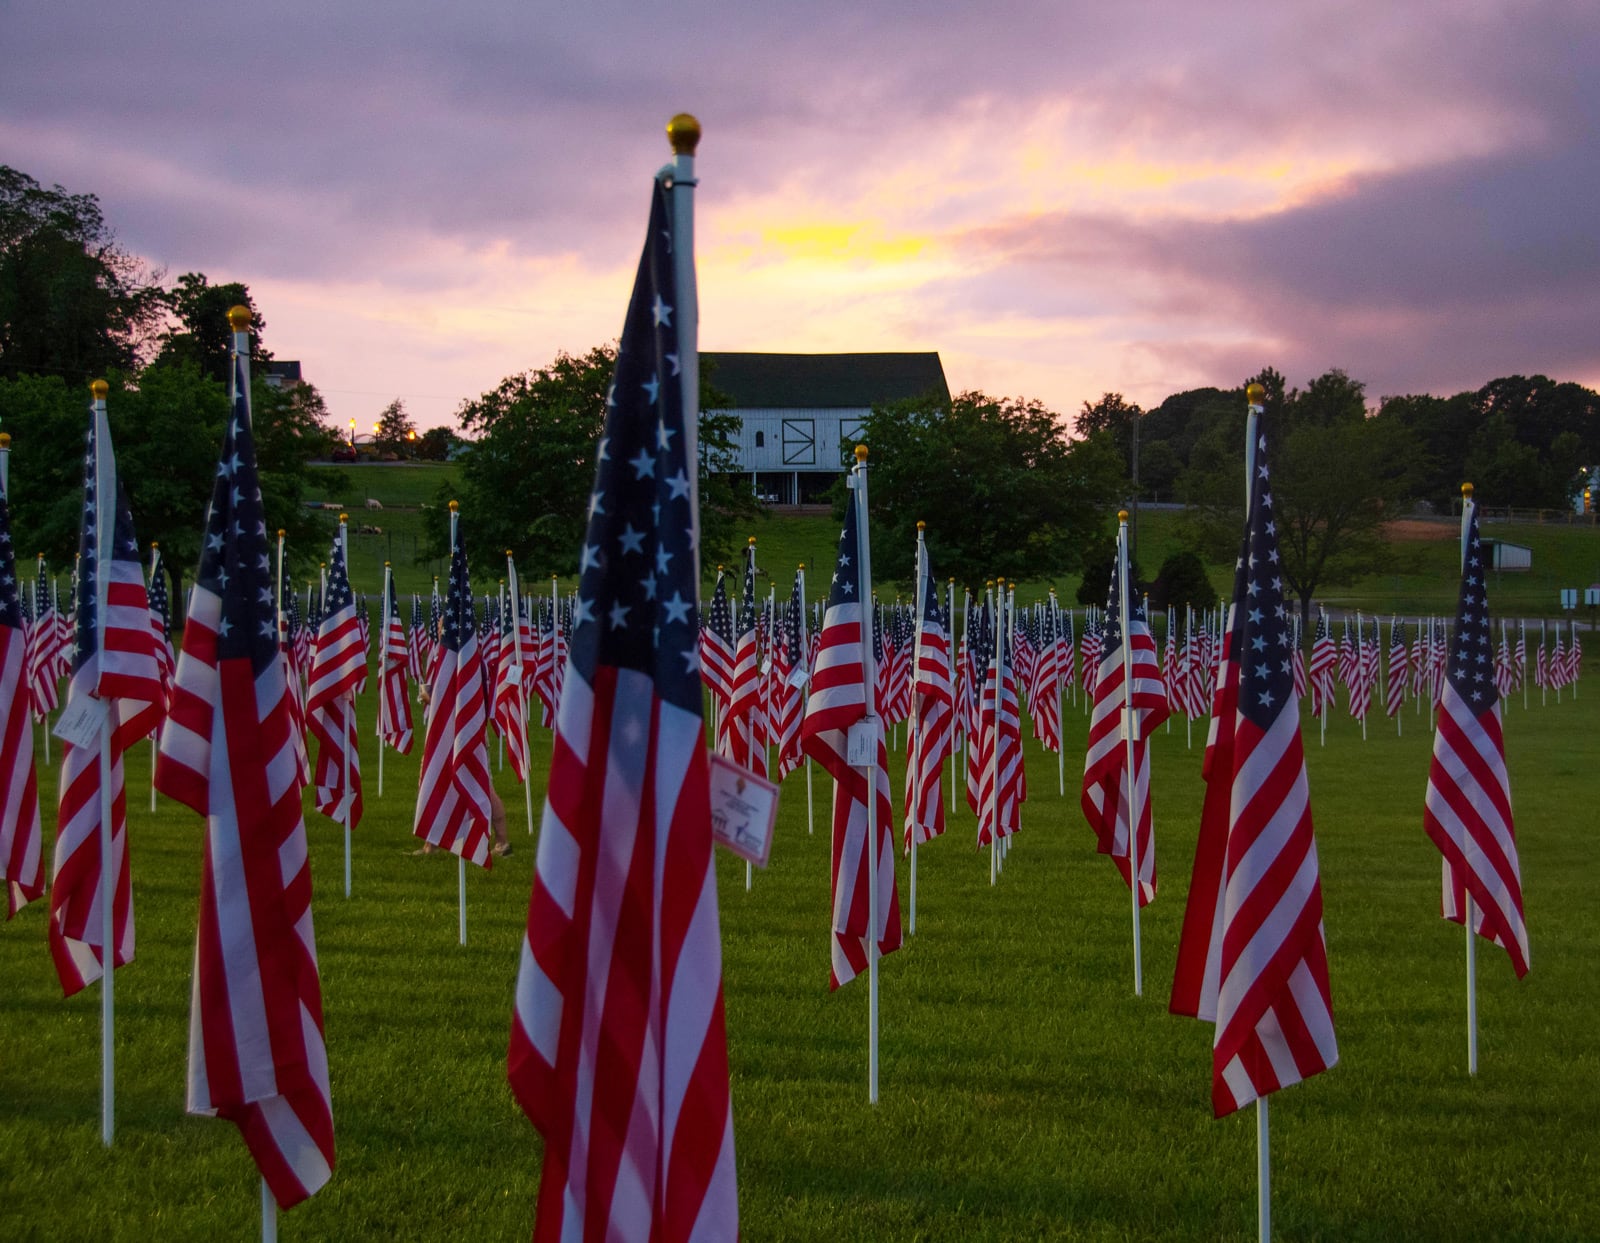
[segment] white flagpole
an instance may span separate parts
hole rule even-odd
[[[806,667],[808,678],[798,689],[805,695],[809,685],[810,636],[807,632],[807,609],[805,575],[805,563],[798,563],[797,573],[799,580],[799,616],[797,620],[797,631],[800,642],[800,652],[797,658],[797,667]],[[811,758],[806,755],[805,763],[807,798],[808,835],[814,835],[814,804],[812,780],[813,768]]]
[[[909,788],[916,789],[916,773],[920,769],[922,749],[925,741],[919,725],[916,701],[915,686],[920,669],[922,650],[922,630],[925,612],[924,581],[927,571],[925,540],[925,522],[920,519],[917,523],[917,545],[915,557],[915,599],[914,604],[915,636],[913,642],[911,713],[908,723],[907,780]],[[920,808],[908,800],[909,815],[907,824],[910,846],[910,889],[908,935],[915,935],[918,870],[918,859],[916,817]]]
[[[150,792],[150,810],[154,813],[157,809],[157,793],[155,783],[155,772],[158,756],[158,745],[159,729],[150,735],[151,765]],[[150,577],[152,586],[159,569],[159,543],[152,542]]]
[[[947,639],[950,657],[949,671],[952,710],[949,728],[953,744],[957,715],[960,711],[959,696],[959,672],[957,668],[960,653],[956,640],[954,614],[955,579],[951,577],[947,584]],[[953,745],[949,748],[950,781],[949,810],[953,814],[956,809],[956,771],[958,767],[958,748]]]
[[[351,897],[352,803],[350,760],[350,735],[356,732],[354,717],[354,693],[347,692],[344,697],[351,715],[350,730],[340,729],[343,735],[341,751],[342,763],[342,782],[341,817],[344,828],[344,896]],[[344,556],[347,578],[348,576],[347,514],[340,513],[339,543]],[[326,609],[326,571],[324,567],[323,576],[323,604]]]
[[[278,1234],[277,1227],[277,1205],[264,1176],[261,1180],[261,1233],[262,1243],[277,1243]]]
[[[987,805],[992,808],[991,831],[990,878],[991,886],[996,885],[999,869],[1001,832],[1000,827],[999,753],[1000,716],[1002,680],[1002,659],[1005,618],[1005,578],[997,578],[993,595],[994,646],[994,718],[990,762],[990,801]],[[980,806],[986,805],[980,798]]]
[[[1123,677],[1121,720],[1124,749],[1124,786],[1128,818],[1129,852],[1132,904],[1132,939],[1135,996],[1142,996],[1142,960],[1140,928],[1140,881],[1137,833],[1139,815],[1136,800],[1136,735],[1138,723],[1132,705],[1134,671],[1132,658],[1130,593],[1128,555],[1128,511],[1119,511],[1119,523],[1117,552],[1119,584],[1117,604],[1121,638]]]
[[[381,617],[380,640],[377,646],[379,655],[378,688],[377,738],[378,742],[378,797],[383,797],[384,773],[385,731],[389,724],[387,698],[384,689],[384,679],[390,618],[390,605],[392,578],[392,564],[386,561],[384,568],[383,600]]]
[[[111,737],[117,714],[117,700],[108,701],[100,726],[99,757],[99,790],[100,896],[102,920],[102,1142],[109,1148],[114,1138],[114,975],[116,954],[114,908],[117,869],[113,857]],[[107,382],[98,379],[92,384],[95,431],[95,492],[101,506],[110,509],[112,520],[98,520],[95,531],[97,550],[96,614],[97,650],[104,654],[104,632],[117,499],[115,480],[102,471],[109,451],[106,408]]]
[[[1526,667],[1526,619],[1522,617],[1519,621],[1520,647],[1523,655],[1523,662],[1519,670],[1519,680],[1522,684],[1523,704],[1525,712],[1529,706],[1528,681]]]
[[[1470,890],[1466,890],[1464,916],[1466,943],[1466,959],[1468,1062],[1469,1075],[1476,1075],[1478,1068],[1478,1038],[1477,1034],[1475,906]],[[1462,487],[1463,502],[1460,541],[1460,560],[1463,573],[1467,557],[1469,525],[1475,509],[1472,484],[1466,482]]]
[[[463,946],[467,945],[466,874],[466,863],[464,855],[458,855],[458,908],[459,944]],[[458,536],[459,506],[457,501],[451,500],[449,504],[450,519],[449,524],[450,545],[452,560]]]
[[[877,741],[882,725],[876,712],[875,693],[876,665],[869,619],[864,610],[860,637],[863,669],[864,720],[870,740],[864,770],[867,799],[867,833],[866,852],[868,861],[869,915],[867,954],[869,969],[869,1103],[878,1102],[879,984],[880,917],[878,887],[879,850],[877,841],[879,829],[876,791]],[[856,467],[851,477],[858,528],[858,553],[862,580],[860,598],[864,602],[872,599],[866,465],[868,450],[864,444],[855,447]]]
[[[1055,717],[1058,733],[1057,744],[1059,795],[1065,797],[1064,766],[1065,741],[1064,736],[1064,702],[1061,688],[1065,673],[1060,657],[1062,653],[1060,607],[1053,587],[1048,598],[1051,620],[1052,645],[1055,649],[1056,663],[1056,675],[1055,695],[1057,700]]]
[[[51,765],[51,746],[50,741],[51,731],[47,712],[42,717],[42,729],[44,756],[44,762],[47,767]],[[52,576],[52,603],[59,618],[59,600],[54,590],[55,586]],[[43,561],[43,556],[39,553],[39,560]]]
[[[1270,1238],[1270,1148],[1268,1094],[1257,1096],[1258,1182],[1258,1243],[1266,1243]],[[1247,385],[1247,416],[1245,458],[1245,511],[1248,524],[1252,487],[1255,475],[1255,462],[1257,431],[1260,417],[1264,411],[1265,388],[1257,382]],[[1325,699],[1323,719],[1324,731],[1326,723],[1326,703]]]

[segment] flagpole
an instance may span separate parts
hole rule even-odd
[[[1270,1144],[1268,1094],[1257,1096],[1258,1184],[1258,1243],[1267,1243],[1270,1237]],[[1247,415],[1245,457],[1245,508],[1247,525],[1249,521],[1252,487],[1255,475],[1255,457],[1259,420],[1264,411],[1265,387],[1258,382],[1247,385]],[[1322,719],[1325,739],[1327,702],[1324,698]]]
[[[392,565],[386,560],[384,567],[384,579],[379,650],[379,687],[377,723],[378,753],[378,797],[383,796],[384,774],[385,731],[389,724],[384,680],[390,620],[390,604],[392,580]]]
[[[1466,941],[1466,966],[1468,1063],[1469,1075],[1476,1075],[1478,1068],[1478,1041],[1477,1030],[1475,905],[1470,888],[1463,886],[1465,899],[1464,918]],[[1468,548],[1469,528],[1475,508],[1473,484],[1465,483],[1461,487],[1463,501],[1460,540],[1460,563],[1464,574]]]
[[[947,640],[951,657],[949,666],[951,699],[950,737],[952,742],[949,752],[950,781],[949,810],[952,814],[956,811],[956,776],[958,748],[954,744],[957,715],[960,711],[959,696],[959,674],[956,667],[959,653],[955,632],[954,611],[955,579],[950,577],[947,584],[947,611],[948,633]]]
[[[157,809],[157,793],[155,783],[155,771],[158,754],[158,746],[159,728],[150,735],[151,765],[150,792],[150,810],[154,813]],[[153,585],[155,576],[159,571],[159,546],[157,542],[152,542],[150,577]]]
[[[277,1227],[277,1205],[264,1176],[260,1179],[261,1191],[261,1231],[262,1243],[277,1243],[278,1234]]]
[[[908,726],[907,776],[908,788],[915,790],[920,789],[916,774],[920,768],[922,747],[924,743],[923,732],[920,728],[915,699],[915,687],[922,656],[922,630],[925,612],[924,581],[926,574],[925,521],[918,519],[915,564],[916,599],[914,603],[915,635],[913,646],[911,711]],[[910,858],[910,887],[908,935],[915,935],[916,923],[918,868],[917,829],[916,819],[919,809],[915,804],[917,800],[907,800],[911,815],[908,819]]]
[[[99,750],[99,813],[102,997],[102,1145],[111,1146],[114,1134],[114,1002],[115,932],[114,910],[117,869],[113,857],[113,801],[110,745],[116,717],[116,700],[109,701],[100,723]],[[110,507],[112,520],[99,519],[95,527],[97,574],[96,590],[96,649],[104,660],[104,631],[117,501],[115,483],[101,478],[106,451],[108,383],[97,379],[91,384],[95,430],[95,493],[103,507]]]
[[[1118,620],[1121,635],[1123,686],[1122,693],[1121,720],[1124,750],[1124,795],[1128,812],[1127,821],[1129,840],[1130,887],[1132,898],[1132,936],[1135,997],[1142,996],[1142,956],[1140,920],[1140,879],[1137,834],[1140,811],[1136,799],[1136,741],[1137,721],[1133,708],[1133,671],[1128,553],[1128,511],[1124,510],[1118,513],[1119,523],[1117,553],[1118,594],[1117,598]]]
[[[341,720],[342,745],[341,749],[342,783],[341,816],[344,828],[344,896],[348,899],[351,895],[351,870],[352,838],[351,823],[352,801],[350,762],[351,734],[355,733],[354,704],[354,692],[346,692],[343,698],[351,715],[348,730]],[[341,513],[338,539],[348,575],[347,514]],[[324,611],[326,608],[326,571],[324,567],[322,588]]]
[[[991,887],[997,883],[999,864],[999,805],[998,772],[1001,671],[1000,666],[1000,645],[1002,641],[1002,617],[1005,583],[1004,578],[997,578],[991,600],[991,615],[994,621],[995,648],[994,653],[994,723],[991,741],[990,772],[990,794],[992,802],[987,804],[980,797],[980,818],[985,805],[992,805],[991,832],[990,879]],[[981,704],[980,700],[980,725],[981,729]]]
[[[869,622],[864,614],[861,635],[865,721],[869,734],[868,758],[864,769],[866,781],[869,920],[867,954],[869,969],[869,1103],[878,1102],[879,982],[878,810],[876,792],[878,736],[882,727],[876,711],[875,694],[876,665]],[[870,540],[868,535],[867,468],[868,447],[858,444],[855,449],[856,465],[854,475],[862,601],[871,600]]]
[[[518,709],[521,715],[525,734],[529,734],[527,694],[521,643],[520,614],[521,608],[520,587],[511,550],[506,550],[508,579],[511,586],[514,664],[518,696]],[[526,744],[525,769],[523,779],[528,834],[533,835],[533,814],[531,788],[531,735]]]

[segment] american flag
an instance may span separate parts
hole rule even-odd
[[[1390,643],[1387,666],[1385,710],[1388,717],[1395,717],[1401,710],[1405,702],[1408,667],[1407,652],[1402,624],[1396,616],[1391,622]]]
[[[983,846],[1015,833],[1020,827],[1020,807],[1026,796],[1020,717],[1005,583],[999,582],[996,593],[998,624],[990,626],[986,638],[988,670],[983,683],[978,736],[977,790],[978,846]],[[969,793],[974,774],[969,763]]]
[[[170,701],[172,679],[175,671],[175,657],[171,642],[170,606],[165,573],[157,545],[152,544],[152,556],[149,579],[150,622],[155,641],[163,694],[162,704],[163,714]]]
[[[1332,707],[1335,695],[1335,668],[1338,658],[1337,649],[1329,629],[1326,613],[1319,609],[1318,621],[1313,640],[1308,674],[1311,692],[1312,716],[1321,716]]]
[[[190,1021],[187,1111],[234,1121],[278,1205],[288,1209],[324,1186],[334,1169],[334,1137],[321,994],[312,917],[312,888],[289,688],[275,633],[274,587],[242,367],[236,371],[234,411],[226,432],[207,519],[205,541],[174,681],[172,713],[162,735],[155,779],[158,789],[207,818]]]
[[[290,582],[282,573],[280,544],[279,646],[289,692],[288,701],[295,756],[302,786],[309,785],[312,775],[306,736],[304,690],[302,679],[304,668],[302,653],[309,656],[309,648],[305,647],[306,629],[300,624],[298,600]]]
[[[1103,632],[1104,647],[1099,662],[1090,719],[1080,804],[1089,823],[1096,833],[1099,853],[1110,855],[1130,888],[1133,884],[1131,848],[1137,847],[1139,904],[1145,905],[1155,898],[1157,879],[1149,787],[1149,737],[1166,719],[1169,712],[1154,639],[1150,631],[1139,592],[1128,591],[1126,603],[1129,622],[1126,654],[1120,621],[1125,581],[1118,567],[1113,572]],[[1131,708],[1134,727],[1132,789],[1130,797],[1128,765],[1130,748],[1123,733],[1123,708]]]
[[[161,689],[147,594],[127,502],[117,471],[103,407],[97,402],[87,439],[76,631],[67,706],[91,697],[104,705],[110,778],[113,967],[133,960],[134,943],[122,756],[126,748],[149,732],[155,720]],[[50,947],[65,994],[71,995],[101,976],[103,960],[101,814],[101,745],[80,746],[67,742],[63,752],[51,898]]]
[[[729,721],[730,758],[741,767],[765,777],[766,730],[760,695],[761,669],[761,649],[755,597],[756,562],[753,538],[745,551],[743,590],[726,715]]]
[[[0,880],[7,882],[8,918],[43,894],[42,842],[26,664],[27,646],[11,533],[8,498],[0,489]]]
[[[38,557],[32,623],[27,628],[27,685],[32,703],[34,720],[42,720],[59,706],[59,692],[57,682],[60,672],[59,665],[64,639],[59,627],[43,556]]]
[[[729,754],[730,716],[729,707],[733,686],[735,658],[733,619],[727,594],[726,579],[723,569],[719,567],[709,616],[703,625],[700,637],[700,658],[703,666],[705,683],[712,695],[717,717],[714,744],[718,754]]]
[[[780,779],[801,765],[804,757],[801,747],[801,728],[810,676],[806,618],[802,571],[797,571],[793,582],[790,601],[781,624],[775,631],[775,666],[781,673],[777,688],[777,708],[775,730],[778,753],[778,775]]]
[[[489,848],[490,816],[490,778],[487,741],[488,706],[466,554],[459,529],[459,516],[452,515],[451,557],[447,593],[442,612],[443,630],[436,648],[436,667],[426,714],[426,728],[413,835],[486,869],[492,866]]]
[[[424,633],[425,623],[420,595],[413,592],[409,628],[407,634],[407,674],[412,681],[420,683],[425,666],[421,656],[425,646]]]
[[[527,713],[527,694],[534,656],[530,644],[531,635],[524,616],[515,573],[508,554],[511,588],[508,599],[507,623],[502,634],[494,676],[492,714],[496,727],[510,754],[514,773],[519,781],[528,781],[530,764]]]
[[[380,740],[402,754],[409,754],[413,744],[413,729],[407,681],[411,650],[400,614],[398,601],[391,574],[386,585],[386,618],[380,660],[380,705],[379,728]]]
[[[1519,979],[1529,970],[1529,949],[1501,724],[1500,697],[1492,670],[1493,644],[1476,507],[1469,500],[1456,625],[1440,699],[1425,805],[1425,832],[1443,854],[1443,918],[1465,925],[1468,898],[1474,907],[1476,932],[1507,951]]]
[[[532,687],[541,704],[541,725],[553,729],[556,711],[555,682],[555,639],[556,609],[553,603],[541,600],[538,612],[538,624],[536,634],[536,665]]]
[[[666,191],[658,184],[644,253],[619,348],[584,550],[570,669],[560,707],[511,1032],[508,1079],[521,1106],[545,1139],[535,1239],[734,1240],[738,1224],[717,900],[700,677],[694,429],[685,419]]]
[[[1059,616],[1053,595],[1042,613],[1040,625],[1040,641],[1029,698],[1029,709],[1036,735],[1046,750],[1056,752],[1061,750],[1062,724],[1060,710],[1061,677],[1059,665],[1061,645],[1058,640]]]
[[[924,559],[924,571],[919,587],[923,602],[921,628],[915,645],[915,672],[907,747],[904,831],[904,849],[909,852],[913,842],[920,845],[945,832],[945,810],[940,785],[945,762],[951,754],[953,703],[951,683],[949,622],[941,606],[938,586]]]
[[[1293,691],[1288,614],[1284,604],[1265,435],[1258,431],[1246,538],[1236,570],[1234,597],[1224,638],[1223,674],[1217,685],[1205,772],[1207,788],[1170,1009],[1214,1022],[1212,1103],[1217,1117],[1336,1064],[1337,1052],[1331,1009],[1319,878],[1297,704]]]
[[[863,600],[861,539],[854,501],[848,504],[823,622],[802,735],[803,750],[835,779],[832,825],[832,937],[830,987],[837,988],[868,968],[868,936],[877,939],[879,956],[900,948],[901,930],[895,875],[891,801],[885,740],[879,720],[873,788],[877,836],[869,847],[866,773],[848,763],[848,729],[867,717],[867,682],[876,676],[870,665],[869,600]],[[878,927],[869,929],[871,858],[869,848],[876,854]]]
[[[363,809],[355,703],[356,687],[365,679],[366,663],[354,599],[347,577],[344,540],[345,528],[342,522],[330,553],[322,616],[318,624],[307,697],[307,712],[311,733],[318,743],[315,766],[316,810],[354,829],[361,821]],[[344,785],[348,766],[349,789]],[[344,820],[347,799],[349,820]]]

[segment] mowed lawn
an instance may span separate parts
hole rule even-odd
[[[746,893],[741,861],[718,858],[741,1222],[746,1239],[1247,1239],[1255,1229],[1255,1117],[1210,1117],[1210,1027],[1165,1010],[1198,822],[1203,721],[1188,748],[1182,721],[1155,739],[1153,782],[1161,893],[1144,915],[1145,996],[1133,996],[1128,897],[1110,861],[1097,856],[1076,799],[1086,717],[1068,702],[1065,798],[1058,791],[1055,757],[1028,743],[1030,801],[996,887],[963,803],[946,836],[920,852],[917,934],[882,964],[882,1102],[867,1105],[865,979],[828,993],[828,780],[815,777],[816,834],[809,834],[805,772],[786,782],[773,862]],[[1532,973],[1518,983],[1503,952],[1479,942],[1481,1073],[1466,1076],[1463,932],[1438,920],[1439,858],[1420,828],[1431,732],[1409,704],[1400,738],[1391,722],[1333,720],[1325,748],[1308,729],[1310,784],[1321,860],[1340,1065],[1272,1100],[1274,1211],[1278,1238],[1343,1240],[1579,1239],[1600,1237],[1600,1009],[1593,978],[1600,951],[1594,799],[1600,744],[1600,685],[1591,678],[1578,701],[1508,708],[1506,725],[1532,947]],[[518,784],[499,773],[517,850],[487,874],[468,868],[469,945],[457,945],[455,860],[408,855],[418,757],[388,756],[379,797],[371,694],[361,705],[368,816],[354,838],[354,895],[343,897],[341,834],[308,812],[339,1161],[331,1184],[280,1221],[283,1239],[523,1239],[530,1233],[542,1147],[505,1087],[504,1058],[534,855]],[[149,812],[147,745],[127,758],[138,960],[117,974],[117,1139],[109,1152],[99,1144],[99,986],[62,1000],[49,959],[42,901],[0,930],[0,1239],[246,1239],[258,1232],[258,1179],[234,1126],[183,1114],[190,979],[201,845],[199,819],[169,801]],[[548,765],[549,733],[535,730],[537,772]],[[54,807],[54,770],[41,773],[41,800]]]

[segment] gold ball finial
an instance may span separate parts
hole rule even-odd
[[[1118,515],[1119,523],[1127,523],[1130,516],[1128,510],[1123,509],[1118,511]]]
[[[1474,485],[1469,482],[1464,482],[1461,486],[1461,492],[1464,498],[1471,499],[1474,493]]]
[[[920,532],[924,532],[926,528],[926,522],[922,520],[918,520],[917,524],[917,530]]]
[[[384,567],[387,569],[391,568],[392,564],[390,561],[386,560],[384,563]]]
[[[109,384],[103,379],[96,379],[90,383],[91,392],[95,400],[103,401],[107,397],[109,390]]]
[[[286,530],[282,528],[277,529],[277,534],[280,539],[284,538],[286,535]]]
[[[153,540],[150,545],[151,549],[155,550],[159,549],[159,542]]]
[[[670,119],[665,129],[674,154],[694,156],[702,133],[700,124],[694,115],[685,112],[677,114]]]
[[[452,499],[448,504],[448,508],[451,513],[459,513],[459,501]]]
[[[1247,404],[1254,406],[1260,406],[1264,404],[1266,392],[1265,387],[1258,382],[1252,382],[1246,387]]]
[[[348,513],[340,512],[339,520],[342,525],[348,523]]]
[[[854,452],[857,462],[864,465],[868,457],[868,446],[864,444],[858,444],[855,448]]]
[[[242,304],[230,307],[227,313],[227,317],[232,328],[236,332],[244,332],[249,330],[253,317],[250,308]]]
[[[0,432],[0,449],[9,450],[12,438],[9,433]]]
[[[798,563],[797,569],[800,571],[804,571],[805,567],[805,563],[801,562],[802,563]]]
[[[754,548],[756,544],[756,537],[750,536],[747,541],[749,547]]]
[[[513,550],[508,548],[505,551],[508,558],[513,555]]]

